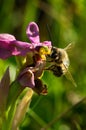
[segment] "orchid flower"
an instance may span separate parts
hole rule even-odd
[[[40,42],[39,29],[36,23],[34,22],[30,22],[26,30],[26,33],[31,43],[20,41],[16,39],[13,35],[5,33],[1,34],[0,35],[0,57],[3,61],[4,60],[12,56],[15,56],[18,62],[19,59],[19,62],[22,61],[22,64],[18,68],[17,76],[16,76],[14,81],[11,84],[9,69],[9,67],[6,71],[1,81],[0,82],[0,98],[1,102],[0,107],[0,111],[1,115],[0,120],[0,128],[4,130],[6,130],[8,127],[8,130],[17,130],[26,112],[27,108],[30,103],[31,97],[32,99],[33,91],[34,91],[39,94],[45,95],[47,94],[47,90],[46,85],[42,82],[41,77],[46,66],[46,58],[48,54],[50,54],[52,46],[50,41],[46,41]]]
[[[43,82],[40,79],[40,77],[42,74],[44,70],[44,68],[46,64],[46,55],[50,53],[51,49],[51,41],[46,41],[40,42],[39,29],[36,23],[34,22],[30,22],[26,30],[26,33],[31,43],[19,41],[12,35],[8,34],[0,34],[0,58],[2,59],[6,59],[12,56],[16,56],[16,57],[20,56],[25,57],[25,60],[18,76],[17,79],[21,85],[21,86],[26,87],[26,86],[32,88],[34,90],[36,90],[36,88],[38,81]],[[44,86],[42,82],[41,85],[42,83],[41,89],[41,92],[38,93],[40,93],[42,92],[42,86],[43,88],[43,92],[45,88],[45,84]],[[38,90],[36,91],[40,91],[40,90]],[[36,81],[36,85],[35,83]]]

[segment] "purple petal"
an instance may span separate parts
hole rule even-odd
[[[10,58],[8,57],[12,56],[11,50],[7,49],[9,48],[4,48],[0,46],[0,58],[3,59]],[[1,45],[1,41],[0,43]]]
[[[24,87],[28,87],[33,88],[35,86],[34,79],[34,75],[32,71],[28,68],[25,68],[20,74],[18,78],[19,83]]]
[[[52,47],[51,42],[52,41],[46,41],[42,42],[42,45],[46,46],[50,48]]]
[[[32,44],[25,42],[19,41],[15,40],[17,41],[13,41],[11,44],[14,48],[13,52],[12,50],[12,55],[19,55],[24,56],[25,55],[33,49],[32,46]]]
[[[0,58],[4,59],[10,57],[11,55],[11,53],[13,49],[12,45],[11,47],[10,45],[12,41],[16,40],[15,37],[9,34],[0,34]]]
[[[9,34],[0,34],[0,58],[5,59],[13,55],[20,55],[24,56],[25,55],[32,49],[32,45],[26,42],[18,41],[15,39],[15,37]]]
[[[9,42],[15,40],[16,40],[14,36],[9,34],[7,34],[3,33],[5,34],[0,34],[0,41],[4,41],[8,43]]]
[[[36,23],[35,22],[31,22],[28,26],[26,32],[26,33],[28,37],[32,43],[39,43],[40,42],[39,33],[39,29]]]

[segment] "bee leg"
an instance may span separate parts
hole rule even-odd
[[[54,65],[50,65],[50,66],[45,68],[45,70],[53,70],[54,69]]]

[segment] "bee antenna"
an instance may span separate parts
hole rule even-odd
[[[49,38],[53,43],[53,38],[51,34],[50,27],[47,23],[46,28],[47,26],[47,30],[49,37]]]
[[[69,45],[65,47],[64,50],[68,52],[69,51],[73,48],[74,48],[75,44],[76,43],[72,42],[68,44]]]

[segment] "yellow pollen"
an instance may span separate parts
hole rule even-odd
[[[46,60],[46,56],[48,53],[49,55],[51,51],[48,47],[44,46],[40,48],[39,53],[39,54],[43,60]]]

